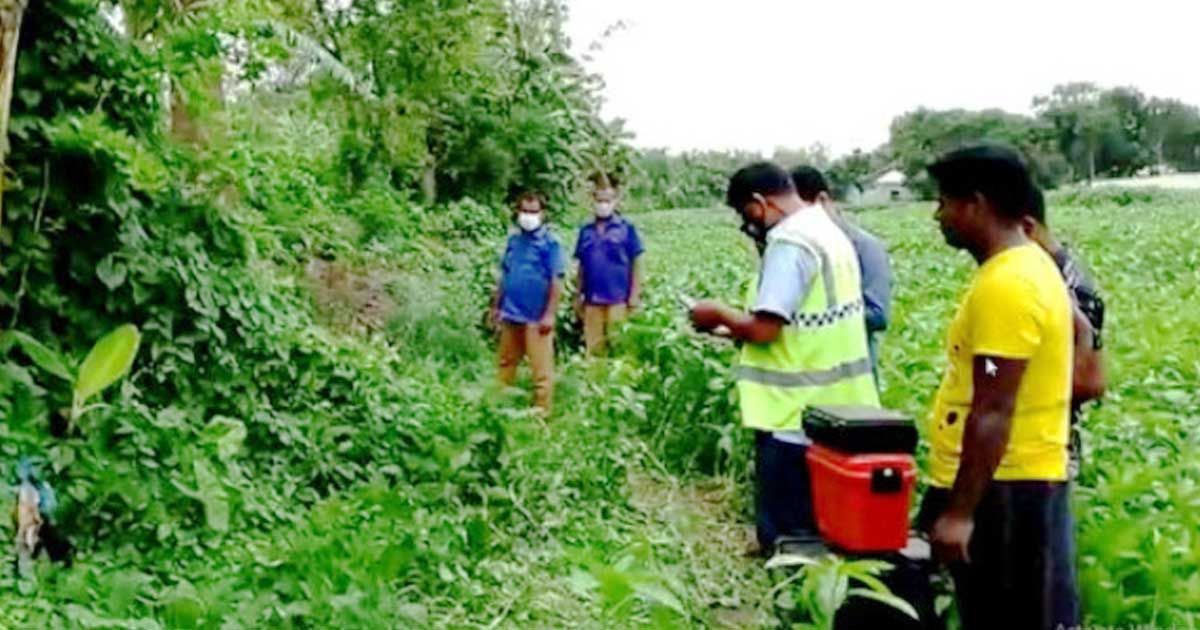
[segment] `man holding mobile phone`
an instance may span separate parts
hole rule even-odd
[[[867,346],[859,265],[853,245],[820,205],[802,200],[787,170],[767,162],[750,165],[732,175],[726,201],[742,217],[742,228],[763,250],[759,280],[746,312],[711,301],[700,301],[691,308],[692,325],[704,333],[727,327],[729,337],[743,342],[736,375],[744,426],[756,430],[756,491],[757,535],[761,553],[768,553],[783,539],[813,538],[816,532],[806,456],[809,442],[800,425],[803,412],[809,405],[832,404],[879,405]]]

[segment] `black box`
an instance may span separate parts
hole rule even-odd
[[[803,428],[808,437],[814,442],[843,453],[854,454],[881,453],[898,453],[913,454],[916,449],[918,434],[912,419],[896,411],[866,406],[832,405],[818,405],[808,407],[803,414]]]

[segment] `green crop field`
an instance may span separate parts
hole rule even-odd
[[[493,388],[491,344],[475,326],[494,252],[485,242],[420,287],[387,341],[324,340],[372,380],[347,386],[376,389],[379,418],[361,426],[314,426],[301,442],[318,452],[288,466],[340,467],[387,453],[394,461],[366,461],[360,481],[297,512],[307,488],[272,497],[255,480],[293,478],[268,462],[205,428],[199,443],[212,443],[218,475],[232,474],[234,522],[257,523],[215,539],[168,515],[157,516],[156,530],[108,534],[119,546],[98,542],[71,570],[43,567],[36,591],[23,596],[6,577],[0,619],[12,625],[74,625],[96,628],[291,626],[484,626],[488,628],[551,628],[643,625],[760,628],[786,620],[822,619],[814,584],[861,568],[830,564],[789,582],[741,555],[750,542],[749,438],[738,426],[728,370],[732,348],[691,334],[675,298],[678,293],[732,300],[754,272],[754,255],[725,210],[670,210],[635,216],[647,242],[647,305],[625,328],[610,361],[580,360],[575,324],[560,321],[558,411],[545,423],[523,411],[526,394]],[[1198,199],[1134,193],[1053,199],[1051,223],[1091,263],[1108,299],[1109,396],[1086,418],[1086,465],[1075,494],[1080,574],[1088,618],[1097,623],[1193,627],[1200,619],[1200,464],[1196,463],[1200,324]],[[888,241],[895,271],[895,320],[882,346],[885,404],[923,418],[942,367],[941,335],[974,263],[943,245],[927,205],[865,212],[857,219]],[[141,439],[173,439],[168,414],[158,413],[155,424],[130,428]],[[377,440],[383,450],[372,456],[363,439]],[[142,470],[139,481],[157,485],[155,473]],[[269,520],[252,515],[260,508],[279,512]],[[210,503],[195,504],[212,520]]]
[[[819,622],[838,602],[823,599],[817,585],[868,569],[851,563],[817,567],[790,581],[741,556],[750,539],[749,435],[738,427],[728,371],[732,348],[690,333],[675,295],[734,299],[754,272],[754,254],[725,210],[670,210],[635,216],[647,243],[647,305],[625,328],[610,361],[583,361],[574,324],[564,317],[560,325],[558,412],[545,423],[524,412],[525,393],[497,391],[492,382],[492,345],[474,316],[485,301],[495,246],[486,239],[406,290],[414,296],[386,336],[371,341],[325,335],[303,343],[330,346],[345,366],[312,367],[333,383],[349,368],[359,375],[342,397],[367,396],[373,417],[312,426],[292,438],[304,445],[304,459],[287,461],[241,444],[262,438],[209,425],[181,455],[209,462],[227,490],[212,497],[192,488],[194,463],[180,473],[131,462],[93,454],[102,470],[77,475],[111,520],[127,524],[91,542],[70,570],[41,564],[36,587],[4,577],[0,622],[13,627],[522,627],[770,627],[782,620]],[[1200,616],[1200,477],[1197,465],[1200,359],[1200,257],[1193,245],[1200,228],[1195,197],[1130,193],[1053,198],[1051,223],[1092,265],[1108,300],[1109,396],[1087,415],[1086,462],[1075,496],[1081,582],[1088,618],[1094,623],[1196,627]],[[863,212],[858,220],[889,242],[897,282],[894,322],[882,346],[886,404],[923,418],[940,374],[942,333],[973,262],[943,245],[927,205]],[[137,441],[176,440],[187,434],[167,409],[125,430]],[[292,481],[341,470],[358,480],[315,502]],[[195,511],[198,522],[147,503],[139,515],[117,509],[148,493]],[[224,535],[211,535],[222,512],[238,526]]]

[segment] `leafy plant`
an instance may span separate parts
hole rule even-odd
[[[54,376],[73,384],[71,405],[67,412],[67,429],[87,412],[99,408],[100,404],[86,405],[88,400],[127,374],[137,353],[140,342],[140,335],[136,327],[130,324],[116,329],[97,342],[89,352],[77,371],[71,369],[61,355],[25,333],[18,331],[6,331],[0,335],[0,355],[13,345],[19,346],[39,368]]]
[[[811,620],[794,623],[792,627],[798,630],[834,630],[837,612],[855,597],[876,601],[896,609],[916,620],[919,616],[910,604],[892,594],[878,576],[890,568],[890,564],[882,561],[862,560],[846,560],[833,556],[826,556],[818,560],[805,559],[802,568],[775,588],[790,587],[783,599],[785,608],[794,608]]]

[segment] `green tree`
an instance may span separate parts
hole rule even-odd
[[[1160,167],[1169,166],[1182,170],[1192,170],[1200,167],[1200,111],[1194,106],[1188,105],[1174,99],[1151,98],[1145,105],[1146,118],[1143,133],[1143,142],[1153,157],[1154,162]]]
[[[921,108],[896,118],[892,123],[889,144],[892,157],[918,192],[927,195],[932,194],[932,186],[925,176],[925,168],[941,153],[966,144],[984,141],[1000,142],[1013,146],[1024,154],[1039,184],[1046,187],[1052,187],[1058,184],[1062,177],[1063,166],[1054,148],[1051,128],[1030,117],[995,109],[972,111],[958,109],[940,111]]]
[[[853,191],[861,192],[867,183],[867,178],[887,167],[891,160],[891,150],[888,145],[884,145],[874,151],[866,152],[857,148],[850,153],[835,160],[830,164],[826,172],[829,183],[836,197],[843,200]]]
[[[1146,120],[1144,94],[1132,88],[1118,88],[1105,90],[1092,83],[1079,82],[1056,86],[1049,95],[1034,98],[1034,108],[1040,118],[1054,128],[1057,147],[1070,163],[1074,178],[1092,180],[1099,174],[1114,175],[1130,175],[1148,162],[1149,153],[1141,143]]]

